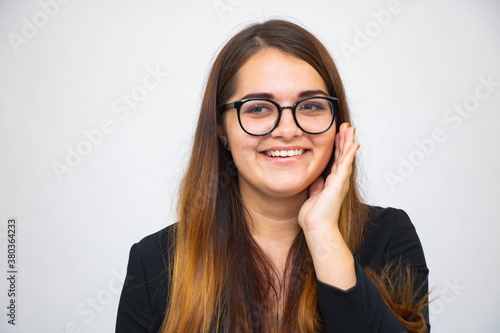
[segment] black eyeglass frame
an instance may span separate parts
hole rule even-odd
[[[312,96],[297,100],[292,106],[281,106],[276,102],[272,100],[264,98],[249,98],[236,101],[228,104],[222,105],[219,112],[222,113],[230,109],[235,108],[237,111],[238,119],[240,126],[244,132],[250,135],[255,136],[263,136],[271,133],[278,125],[281,118],[283,108],[284,109],[291,109],[294,121],[298,128],[300,128],[303,132],[314,135],[318,134],[322,134],[330,129],[335,119],[339,102],[338,98],[334,97],[326,96]],[[278,113],[274,126],[268,132],[261,134],[256,134],[248,132],[243,126],[241,120],[240,113],[241,107],[244,103],[253,100],[260,100],[269,102],[276,106]],[[310,132],[303,129],[300,125],[297,119],[296,114],[296,107],[302,102],[311,99],[319,99],[317,98],[328,100],[332,104],[333,108],[333,112],[332,119],[328,127],[324,130],[320,132]]]

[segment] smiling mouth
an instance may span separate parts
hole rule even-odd
[[[265,151],[264,154],[269,157],[280,158],[284,158],[289,157],[298,156],[302,155],[305,151],[304,149],[296,149],[292,150],[273,150]]]

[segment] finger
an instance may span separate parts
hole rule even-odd
[[[343,155],[344,151],[344,146],[345,130],[349,127],[349,123],[344,123],[340,126],[339,130],[339,134],[340,138],[339,139],[339,143],[340,155]]]
[[[347,128],[348,123],[346,123],[346,125],[339,134],[340,134],[340,139],[338,140],[342,143],[339,150],[338,163],[341,163],[350,146],[353,141],[353,134],[354,128],[348,127]]]
[[[360,145],[357,143],[353,143],[349,148],[346,153],[343,157],[341,162],[333,168],[331,174],[327,177],[325,185],[326,188],[332,184],[342,184],[346,185],[352,172],[352,165],[354,158],[356,152]]]
[[[355,127],[351,127],[346,129],[344,137],[344,145],[342,151],[344,152],[344,156],[347,153],[351,145],[354,141],[354,139]]]
[[[336,135],[336,156],[334,165],[338,164],[343,154],[343,141],[345,130],[348,124],[346,123],[342,123],[339,128],[339,130],[337,134]]]
[[[347,175],[351,173],[352,169],[352,165],[354,158],[356,152],[360,145],[354,141],[355,128],[348,128],[344,133],[344,145],[343,149],[338,150],[343,152],[338,155],[336,160],[332,168],[331,173],[342,174]]]
[[[352,163],[353,163],[356,152],[359,148],[360,147],[359,143],[357,143],[353,142],[349,147],[341,160],[339,165],[338,168],[342,171],[348,171],[349,175],[352,169]]]
[[[340,144],[340,133],[337,133],[335,137],[335,152],[334,158],[335,156],[334,163],[337,163],[338,160],[340,155],[340,149],[341,151]]]

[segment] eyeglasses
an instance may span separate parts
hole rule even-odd
[[[250,98],[237,101],[223,105],[220,110],[221,113],[232,108],[236,108],[240,126],[247,134],[255,136],[261,136],[269,134],[278,126],[282,113],[282,109],[291,109],[294,120],[297,126],[306,133],[311,134],[320,134],[325,132],[332,126],[333,122],[339,102],[336,97],[316,96],[301,99],[294,103],[293,106],[281,106],[274,101],[268,99],[258,98]]]

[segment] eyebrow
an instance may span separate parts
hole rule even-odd
[[[328,96],[328,95],[325,91],[321,90],[305,90],[307,91],[303,91],[298,94],[299,99],[307,97],[309,97],[317,95],[321,95]],[[240,99],[255,98],[260,98],[273,99],[275,96],[271,93],[261,92],[259,93],[251,93],[244,96]]]

